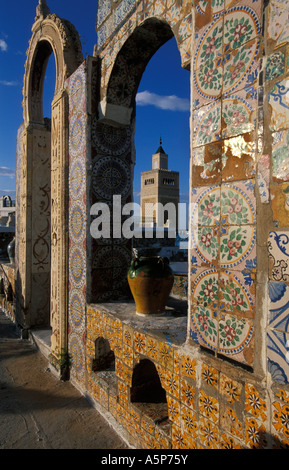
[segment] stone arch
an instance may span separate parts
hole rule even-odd
[[[25,68],[23,95],[23,114],[24,122],[27,126],[30,122],[43,122],[42,107],[42,96],[45,73],[49,57],[53,53],[55,58],[56,72],[55,97],[64,90],[66,79],[76,70],[83,60],[81,45],[78,34],[72,24],[54,14],[50,14],[45,17],[41,15],[37,17],[32,29],[33,33],[27,53],[27,58]]]
[[[12,207],[12,200],[10,196],[9,195],[5,195],[4,197],[3,195],[3,207]]]
[[[109,122],[118,118],[120,123],[128,125],[131,120],[135,106],[135,98],[141,78],[149,61],[159,48],[174,36],[173,32],[168,22],[157,18],[149,18],[136,28],[122,46],[118,53],[112,68],[105,93],[105,95],[100,103],[101,117]]]
[[[51,361],[61,374],[61,359],[67,352],[67,283],[68,251],[67,235],[68,167],[68,98],[66,90],[66,80],[82,63],[82,49],[78,34],[72,24],[51,13],[44,0],[39,0],[26,59],[23,92],[23,113],[24,125],[17,144],[20,148],[19,169],[20,178],[17,196],[21,207],[17,215],[18,224],[17,231],[18,240],[17,249],[18,264],[17,269],[17,314],[26,328],[41,327],[52,327],[51,343]],[[55,94],[52,103],[51,120],[44,117],[42,104],[44,81],[47,64],[51,53],[55,56],[56,72]]]

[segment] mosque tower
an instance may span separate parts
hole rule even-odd
[[[160,138],[160,143],[156,153],[152,155],[152,169],[141,173],[141,195],[142,225],[147,226],[164,227],[162,226],[171,227],[174,221],[170,219],[170,215],[168,211],[165,211],[163,215],[156,205],[157,203],[161,203],[164,207],[167,203],[172,203],[175,205],[176,217],[175,222],[177,228],[178,216],[179,190],[179,172],[168,170],[168,154],[166,154],[162,146],[162,141]],[[154,209],[150,208],[153,206],[145,206],[149,203],[155,205]]]

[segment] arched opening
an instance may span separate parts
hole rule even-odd
[[[44,106],[43,107],[44,98],[47,98],[46,90],[44,91],[44,87],[48,63],[53,62],[49,60],[53,50],[50,42],[46,40],[43,40],[38,43],[34,58],[33,69],[30,79],[30,91],[31,91],[29,107],[30,117],[31,121],[40,123],[44,121],[44,117],[45,117],[43,112]],[[47,100],[45,99],[45,110],[47,110]]]
[[[43,100],[42,98],[43,106],[43,113],[44,119],[51,119],[52,111],[52,104],[55,92],[56,76],[56,63],[54,53],[51,53],[50,57],[49,57],[45,73],[43,93]]]
[[[92,364],[92,372],[110,371],[114,371],[115,367],[115,356],[113,352],[110,347],[109,341],[100,336],[95,342],[95,357]]]
[[[139,363],[134,367],[132,378],[132,385],[130,391],[130,400],[133,405],[141,411],[141,412],[153,425],[161,428],[163,433],[169,437],[171,432],[171,424],[168,415],[168,407],[165,390],[162,386],[157,370],[153,362],[148,359],[141,359]]]
[[[166,403],[166,393],[162,386],[158,373],[155,366],[153,362],[147,359],[142,359],[135,367],[133,373],[132,379],[131,396],[131,403]]]
[[[91,369],[94,374],[96,374],[98,380],[103,383],[110,386],[117,393],[117,378],[115,372],[115,355],[112,349],[111,349],[109,341],[102,337],[98,337],[95,342],[95,356],[93,360],[92,359]]]
[[[134,199],[141,208],[141,218],[137,216],[139,222],[144,236],[144,230],[150,228],[153,233],[151,241],[155,255],[166,255],[180,269],[176,264],[179,256],[179,247],[175,246],[175,240],[166,237],[166,242],[162,239],[156,239],[158,232],[151,228],[149,203],[155,204],[160,203],[165,208],[167,203],[174,204],[175,212],[164,210],[164,217],[157,217],[154,210],[153,223],[155,227],[165,228],[165,234],[175,226],[177,234],[179,228],[185,231],[188,227],[187,220],[188,211],[187,210],[189,189],[190,133],[189,117],[190,109],[190,75],[187,70],[182,67],[180,54],[175,37],[171,37],[165,44],[160,47],[150,60],[142,76],[136,97],[136,124],[135,139],[136,155],[134,181]],[[185,223],[179,218],[178,203],[184,204],[186,210]],[[154,187],[145,185],[146,179],[153,179],[155,183]],[[138,249],[142,249],[140,241],[136,238],[135,242]],[[187,268],[182,261],[182,269],[187,275]]]
[[[142,78],[150,66],[150,61],[155,65],[155,55],[168,43],[174,43],[174,54],[178,55],[178,66],[187,76],[186,93],[189,93],[189,73],[181,67],[181,57],[171,27],[167,22],[154,18],[150,18],[136,28],[124,44],[118,54],[108,81],[106,95],[101,96],[98,119],[92,128],[92,137],[97,153],[92,163],[92,205],[104,198],[113,208],[113,196],[121,195],[121,211],[127,203],[134,202],[136,211],[141,202],[133,194],[134,182],[140,180],[141,170],[148,170],[151,166],[142,166],[144,160],[151,159],[153,151],[149,154],[151,146],[158,145],[161,129],[156,126],[153,135],[149,135],[148,129],[155,111],[159,112],[160,108],[144,106],[146,114],[141,124],[139,118],[142,111],[137,95]],[[127,284],[126,275],[131,259],[132,247],[139,249],[140,242],[146,238],[136,233],[138,229],[135,216],[134,223],[130,227],[131,239],[122,237],[124,229],[113,233],[109,241],[92,239],[92,290],[91,303],[124,299],[124,293],[130,295]],[[186,105],[186,139],[183,139],[184,126],[175,130],[172,137],[173,121],[170,119],[170,127],[165,126],[167,135],[171,135],[178,152],[175,156],[176,160],[186,160],[186,170],[182,173],[189,187],[189,98],[185,99],[181,97],[178,102]],[[174,200],[177,207],[179,195],[179,182],[173,175],[166,179],[173,180],[175,184],[162,184],[163,178],[159,183],[165,191],[175,190]],[[115,189],[110,181],[110,188],[103,176],[108,167],[111,175],[115,174],[119,175],[117,179],[119,189]],[[158,94],[166,81],[167,69],[159,80],[159,69],[153,77],[153,82],[158,82]],[[144,178],[144,185],[150,192],[157,184],[155,178]],[[113,258],[113,276],[109,270],[108,261]],[[169,201],[165,194],[160,201],[164,205]],[[116,260],[121,260],[122,270],[116,268]],[[186,140],[186,151],[178,149],[177,141],[180,149]],[[156,116],[154,121],[163,122],[163,117]],[[181,91],[182,86],[178,79],[173,75]],[[153,223],[155,211],[151,211],[150,218]],[[166,94],[168,98],[173,93],[168,90]],[[168,56],[165,61],[175,61]],[[126,214],[131,218],[133,213]],[[156,133],[158,137],[155,143]]]
[[[50,41],[42,40],[37,45],[32,72],[30,79],[30,117],[33,124],[34,144],[32,171],[32,269],[33,296],[31,326],[39,328],[51,328],[50,308],[51,288],[51,214],[52,207],[51,192],[52,145],[53,133],[51,124],[52,106],[56,84],[56,73],[55,56]]]

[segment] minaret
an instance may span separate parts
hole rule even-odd
[[[160,143],[159,147],[156,152],[152,157],[152,169],[168,169],[168,156],[164,151],[162,147],[162,140],[160,137]]]
[[[142,221],[142,225],[160,227],[176,225],[177,228],[178,214],[179,192],[179,172],[168,170],[168,155],[164,150],[162,146],[162,139],[161,139],[157,150],[152,156],[152,170],[141,173],[141,199]],[[156,204],[161,203],[163,208],[167,203],[173,203],[175,206],[175,212],[176,214],[175,221],[170,219],[170,215],[167,211],[161,212]],[[155,207],[151,208],[153,204]]]

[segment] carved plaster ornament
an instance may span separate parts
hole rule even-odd
[[[37,7],[36,8],[36,16],[35,20],[39,19],[40,18],[45,18],[50,14],[50,10],[46,3],[46,0],[39,0],[39,3]]]

